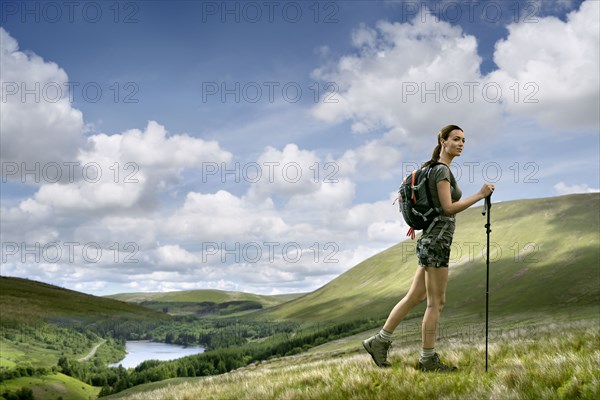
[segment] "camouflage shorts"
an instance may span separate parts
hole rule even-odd
[[[433,267],[437,268],[444,267],[448,267],[453,236],[455,228],[455,222],[449,222],[444,232],[440,234],[446,223],[445,221],[438,221],[428,234],[424,232],[418,240],[416,247],[416,252],[420,267]]]

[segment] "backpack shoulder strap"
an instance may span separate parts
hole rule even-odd
[[[452,187],[456,187],[456,182],[451,170],[448,165],[445,164],[440,162],[433,162],[427,166],[425,172],[426,176],[426,180],[429,180],[429,176],[434,167],[438,165],[444,165],[449,170],[450,174],[450,178],[451,182],[450,183]],[[427,198],[430,208],[434,209],[435,207],[433,203],[432,198],[431,191],[429,187],[429,183],[428,181],[425,185]]]
[[[432,198],[431,191],[429,187],[429,177],[432,170],[434,166],[441,164],[443,163],[438,162],[434,162],[432,163],[425,168],[427,168],[425,172],[425,181],[426,179],[425,185],[426,195],[428,202],[429,206],[431,209],[435,209],[435,205],[433,203]]]
[[[451,169],[448,165],[441,163],[439,163],[447,167],[450,173],[451,185],[454,187],[456,183],[456,181]]]
[[[456,181],[451,169],[450,168],[449,166],[443,163],[439,162],[432,162],[427,168],[434,169],[432,168],[438,165],[442,165],[449,169],[450,175],[450,182],[452,187],[455,187],[456,185]]]

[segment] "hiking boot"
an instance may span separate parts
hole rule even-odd
[[[434,355],[424,363],[419,360],[417,367],[419,369],[422,371],[429,372],[433,371],[438,372],[453,372],[458,370],[458,368],[454,366],[449,366],[444,364],[440,361],[438,353],[434,353]]]
[[[372,357],[377,366],[382,367],[390,367],[391,363],[387,359],[388,353],[391,346],[391,342],[383,340],[377,334],[363,341],[363,345],[365,349]]]

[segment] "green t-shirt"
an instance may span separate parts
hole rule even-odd
[[[436,207],[441,209],[441,204],[439,198],[437,187],[437,183],[443,180],[448,180],[451,185],[451,196],[452,202],[459,201],[462,195],[462,192],[457,183],[449,167],[445,165],[437,165],[433,167],[433,168],[429,176],[429,185],[433,202]]]

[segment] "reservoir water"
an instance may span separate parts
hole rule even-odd
[[[186,346],[145,341],[126,341],[126,348],[127,354],[124,359],[116,363],[108,365],[111,367],[117,367],[121,365],[125,368],[133,368],[147,360],[156,360],[165,361],[172,360],[204,352],[204,348],[200,346]]]

